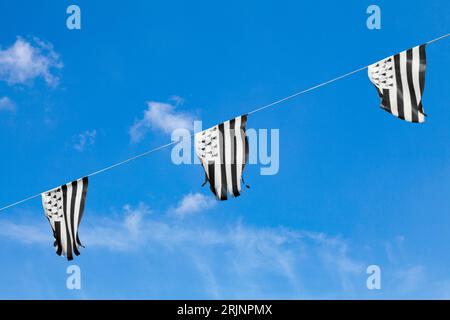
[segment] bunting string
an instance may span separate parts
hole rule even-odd
[[[332,79],[295,93],[260,107],[254,109],[246,113],[248,116],[275,106],[309,92],[343,79],[367,69],[372,65],[367,65]],[[158,151],[165,149],[179,142],[178,141],[174,141],[149,150],[116,163],[86,175],[83,177],[91,177],[105,172],[151,154]],[[55,188],[49,190],[30,196],[18,201],[4,206],[0,208],[0,212],[41,196],[44,193],[52,192]],[[424,43],[427,45],[437,42],[450,36],[450,32],[441,36]],[[194,132],[191,137],[195,136]]]

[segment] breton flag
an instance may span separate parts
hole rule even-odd
[[[395,116],[401,119],[411,122],[421,123],[425,121],[425,115],[422,104],[422,97],[425,83],[426,55],[425,45],[421,45],[387,58],[369,66],[368,71],[369,78],[376,88],[379,94],[381,101],[381,107]]]
[[[236,197],[240,195],[243,170],[248,160],[248,141],[246,135],[246,131],[247,115],[243,115],[198,133],[195,136],[195,143],[196,153],[201,162],[205,172],[205,183],[209,182],[211,191],[213,192],[218,200],[226,200],[228,193]]]
[[[80,254],[78,246],[82,246],[79,239],[78,234],[79,225],[83,215],[88,186],[88,177],[77,180],[42,194],[42,201],[46,216],[51,226],[55,240],[54,245],[56,249],[56,254],[66,256],[68,260],[73,260],[73,253],[78,256]]]

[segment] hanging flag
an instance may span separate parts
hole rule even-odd
[[[246,131],[247,115],[243,115],[198,133],[195,136],[195,143],[196,153],[201,162],[205,172],[205,183],[209,182],[211,190],[219,200],[226,200],[228,192],[235,197],[240,196],[243,170],[248,160],[248,141],[246,135]]]
[[[425,83],[426,55],[425,45],[421,45],[387,58],[369,66],[368,71],[369,78],[376,88],[379,94],[381,101],[381,107],[395,116],[401,119],[411,122],[421,123],[425,121],[425,115],[422,105],[422,97]]]
[[[78,256],[80,254],[78,246],[82,246],[79,239],[78,234],[79,225],[83,215],[88,186],[88,177],[77,180],[42,194],[42,201],[46,216],[51,226],[55,240],[54,245],[56,249],[56,254],[66,256],[68,260],[73,260],[73,253]]]

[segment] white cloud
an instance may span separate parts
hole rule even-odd
[[[287,298],[291,299],[312,298],[369,298],[378,297],[391,298],[426,297],[431,298],[448,297],[450,285],[446,278],[430,277],[423,266],[409,264],[409,262],[381,264],[384,275],[382,281],[383,290],[377,293],[365,289],[366,271],[367,263],[357,258],[348,241],[323,233],[276,227],[252,226],[237,220],[221,224],[211,220],[193,218],[181,220],[162,214],[155,214],[144,202],[136,206],[125,205],[121,211],[98,216],[87,212],[81,226],[80,237],[87,250],[101,261],[108,251],[120,255],[122,260],[129,256],[134,263],[139,256],[142,263],[147,263],[156,271],[151,275],[145,274],[154,285],[165,285],[181,298],[186,297],[177,290],[180,281],[185,281],[195,294],[212,298]],[[51,250],[53,241],[50,227],[44,219],[34,219],[25,223],[16,223],[0,219],[0,238],[9,239],[28,245],[38,245]],[[161,270],[172,270],[177,269],[179,273],[165,275]]]
[[[51,239],[51,234],[44,231],[43,224],[38,225],[34,224],[18,224],[11,222],[7,220],[0,220],[0,236],[7,238],[27,244],[39,244],[44,245],[48,244]]]
[[[190,193],[185,195],[178,205],[178,206],[170,210],[169,209],[169,213],[181,217],[191,214],[197,213],[201,211],[209,209],[215,206],[217,202],[214,198],[205,195],[200,193]]]
[[[97,248],[131,254],[148,255],[150,259],[161,259],[162,255],[171,257],[174,253],[177,258],[182,260],[184,265],[195,269],[202,280],[204,290],[209,292],[216,298],[220,298],[224,292],[234,292],[238,295],[244,292],[251,292],[251,296],[258,297],[265,291],[263,287],[269,277],[274,277],[299,295],[305,298],[307,283],[308,266],[314,266],[314,273],[320,273],[321,281],[329,281],[331,285],[351,293],[355,279],[364,274],[364,265],[350,256],[347,251],[345,241],[319,233],[306,232],[281,228],[262,228],[249,226],[239,221],[219,226],[212,223],[194,223],[184,220],[181,224],[178,220],[150,218],[146,213],[147,209],[142,211],[126,205],[125,216],[121,219],[108,219],[101,222],[83,226],[81,235],[85,245],[93,249]]]
[[[170,101],[174,102],[176,106],[179,106],[184,104],[185,100],[185,99],[177,95],[174,95],[170,97],[169,100]]]
[[[137,208],[133,208],[132,206],[128,204],[124,206],[124,213],[125,217],[124,221],[124,225],[126,229],[130,234],[134,236],[138,235],[139,231],[139,227],[143,219],[146,215],[151,214],[150,208],[144,203],[140,203]]]
[[[15,103],[9,98],[5,96],[0,98],[0,111],[15,111],[16,107]]]
[[[336,237],[331,237],[322,233],[306,232],[278,227],[270,228],[251,226],[243,223],[239,220],[221,225],[212,221],[178,220],[166,215],[156,215],[143,203],[136,206],[126,205],[120,213],[104,215],[93,215],[88,211],[80,229],[80,239],[90,253],[97,251],[100,256],[106,254],[105,250],[122,254],[142,256],[149,261],[159,261],[164,265],[179,264],[195,273],[190,275],[199,279],[198,286],[216,298],[235,292],[236,297],[242,297],[243,292],[247,298],[252,297],[273,296],[273,291],[280,284],[289,290],[290,298],[305,297],[311,284],[308,278],[311,271],[331,288],[349,290],[348,282],[354,282],[357,277],[365,274],[363,265],[348,254],[346,242]],[[0,236],[20,241],[24,243],[34,243],[51,247],[51,229],[43,222],[35,226],[31,224],[17,224],[3,221],[0,225]],[[336,275],[340,280],[335,280]]]
[[[94,144],[95,143],[96,135],[96,130],[86,130],[86,131],[77,135],[75,139],[76,141],[74,145],[73,144],[74,149],[81,152],[85,150],[85,148]]]
[[[411,265],[413,266],[408,266],[401,268],[399,268],[394,271],[392,276],[394,285],[392,285],[397,291],[402,292],[412,292],[418,290],[420,290],[422,283],[426,281],[426,276],[425,271],[423,266],[419,265]]]
[[[165,133],[172,133],[173,130],[183,128],[188,129],[192,129],[193,125],[193,117],[186,113],[177,112],[174,105],[168,103],[156,102],[152,101],[148,103],[148,109],[144,111],[144,115],[142,119],[138,120],[130,127],[129,132],[131,140],[134,143],[140,142],[151,129],[155,130],[159,130]],[[181,98],[177,97],[178,99],[176,103],[178,104]]]
[[[59,69],[63,67],[58,54],[53,50],[53,46],[49,43],[46,43],[35,37],[31,43],[22,38],[18,37],[15,43],[10,47],[0,51],[0,80],[6,81],[9,85],[20,84],[27,84],[33,81],[35,78],[42,77],[48,85],[55,86],[58,82],[58,77],[51,72],[55,69]]]

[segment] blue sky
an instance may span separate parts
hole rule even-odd
[[[429,117],[423,126],[403,122],[380,110],[376,92],[365,71],[248,118],[250,128],[280,129],[280,169],[277,175],[261,177],[258,164],[246,167],[245,181],[252,186],[239,198],[219,203],[212,198],[208,187],[200,188],[204,176],[200,165],[173,165],[168,149],[92,178],[80,237],[86,248],[74,262],[82,269],[82,290],[66,290],[66,267],[73,264],[54,254],[52,235],[38,198],[0,213],[0,298],[112,298],[117,299],[138,298],[309,298],[449,298],[450,200],[450,118],[448,80],[450,41],[445,40],[428,47],[427,77],[423,105]],[[82,30],[69,31],[65,26],[67,1],[17,1],[0,3],[0,50],[5,56],[20,47],[34,51],[33,60],[16,70],[0,71],[0,145],[3,151],[0,164],[0,201],[3,205],[57,186],[138,153],[169,142],[170,135],[156,117],[144,118],[149,102],[170,104],[169,115],[179,120],[202,119],[205,128],[265,104],[449,32],[449,1],[377,1],[382,13],[382,30],[367,30],[365,10],[372,2],[281,1],[134,1],[130,4],[77,0],[82,12]],[[382,271],[382,290],[372,292],[366,288],[366,266],[377,263]],[[145,129],[140,139],[133,139],[129,129],[141,122]]]

